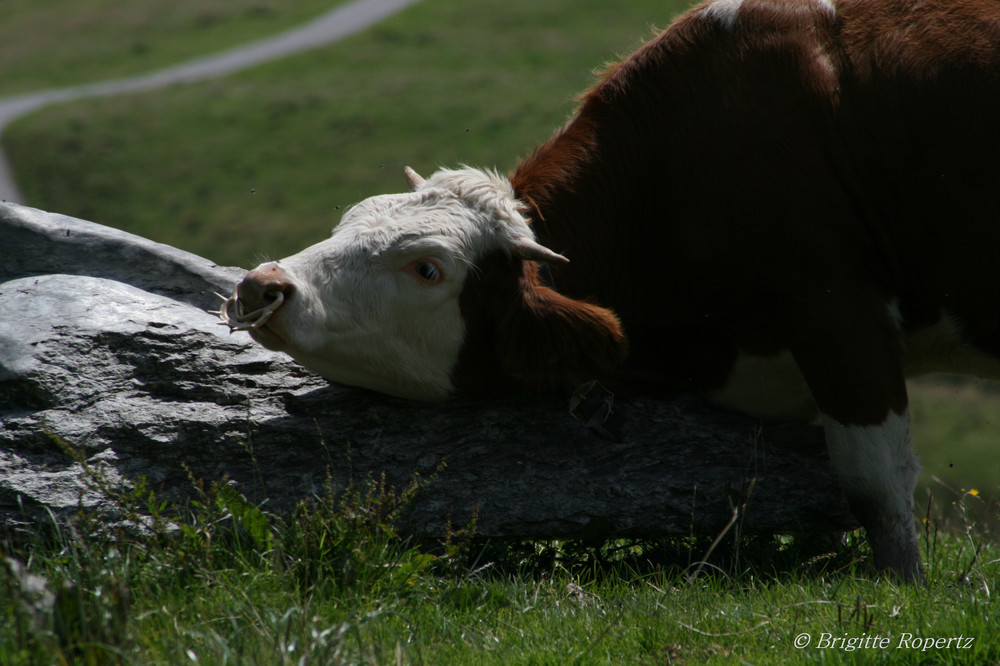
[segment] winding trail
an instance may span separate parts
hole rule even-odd
[[[83,99],[143,91],[224,76],[270,61],[337,41],[358,32],[415,3],[420,0],[354,0],[300,26],[274,36],[146,74],[132,77],[19,95],[0,99],[0,136],[8,125],[16,119],[50,105]],[[7,159],[0,146],[0,199],[17,203],[26,203],[16,183]]]

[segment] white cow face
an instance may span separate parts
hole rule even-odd
[[[467,168],[458,171],[442,170],[426,181],[407,170],[414,192],[371,197],[348,210],[330,238],[281,261],[265,263],[247,275],[222,309],[221,317],[232,328],[246,330],[265,347],[286,352],[305,367],[329,379],[403,397],[426,400],[441,399],[453,392],[451,375],[466,335],[458,301],[467,277],[479,258],[496,249],[532,260],[567,261],[534,242],[531,229],[520,212],[509,181],[495,174]]]

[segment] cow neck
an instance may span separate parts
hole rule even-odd
[[[551,269],[547,263],[539,263],[538,268],[538,276],[539,280],[542,285],[552,289],[557,290],[556,284]]]

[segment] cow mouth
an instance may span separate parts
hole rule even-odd
[[[221,320],[220,324],[228,326],[231,331],[251,331],[258,330],[265,325],[271,316],[284,303],[285,295],[279,291],[273,293],[273,300],[261,307],[251,311],[246,311],[245,303],[239,299],[238,292],[234,291],[231,296],[225,297],[220,294],[215,294],[223,300],[223,304],[217,313]]]

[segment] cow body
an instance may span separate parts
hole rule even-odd
[[[905,376],[942,370],[1000,377],[1000,276],[991,255],[1000,244],[997,179],[1000,171],[1000,5],[980,1],[826,0],[718,0],[689,12],[601,79],[566,126],[521,163],[509,179],[469,169],[411,178],[415,192],[367,201],[348,212],[331,238],[296,256],[252,271],[228,305],[257,339],[332,378],[414,398],[552,388],[596,376],[615,385],[695,390],[729,407],[769,416],[819,414],[831,456],[853,509],[867,530],[878,565],[911,580],[923,578],[913,525],[912,496],[918,469],[910,444]],[[363,362],[350,361],[352,335],[373,348]],[[539,278],[538,260],[549,262],[551,285]]]

